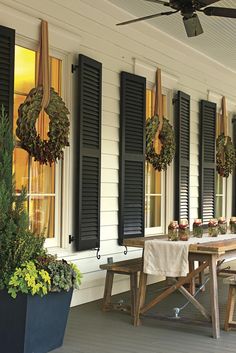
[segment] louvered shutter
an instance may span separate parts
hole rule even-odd
[[[0,26],[0,110],[3,104],[11,122],[13,121],[13,108],[14,86],[14,64],[15,42],[15,30],[6,27]]]
[[[144,188],[145,168],[145,117],[146,95],[146,79],[142,77],[124,72],[121,72],[121,79],[120,115],[120,157],[119,180],[119,244],[122,245],[123,239],[133,237],[144,236],[144,212],[145,192]]]
[[[214,218],[215,214],[215,190],[216,156],[215,150],[216,148],[216,104],[208,101],[202,100],[200,104],[200,140],[199,138],[200,148],[200,191],[199,203],[200,216],[202,219],[204,225],[208,224],[209,219]]]
[[[232,129],[233,141],[234,147],[236,150],[236,115],[235,115],[232,120]],[[236,191],[236,168],[235,166],[233,173],[233,178],[232,176],[233,181],[232,186],[232,195],[235,195]],[[233,216],[236,215],[236,197],[233,196],[232,199],[232,214]]]
[[[184,93],[185,92],[178,91],[175,102],[175,120],[176,142],[175,174],[175,220],[185,219],[189,219],[189,191],[190,184],[189,180],[190,174],[190,96]]]
[[[75,135],[74,133],[75,144],[74,149],[75,161],[75,174],[74,178],[75,182],[74,203],[74,233],[77,250],[85,250],[95,248],[99,248],[100,240],[100,190],[101,168],[101,114],[102,64],[94,60],[83,55],[79,55],[79,97],[78,101],[79,107],[79,115],[78,120],[74,125]]]

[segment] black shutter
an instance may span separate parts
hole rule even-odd
[[[78,101],[79,107],[79,115],[78,120],[74,125],[75,132],[74,136],[75,142],[74,148],[75,160],[75,171],[74,180],[75,184],[74,193],[74,228],[73,232],[75,237],[76,250],[85,250],[95,248],[99,248],[100,242],[100,190],[101,168],[101,114],[102,64],[94,60],[83,55],[79,55],[79,97]]]
[[[214,218],[215,214],[215,193],[216,159],[216,155],[215,151],[216,147],[216,104],[208,101],[202,100],[200,103],[200,137],[199,141],[200,147],[200,154],[199,152],[200,160],[200,182],[199,184],[200,188],[199,207],[200,213],[200,217],[205,225],[208,223],[209,219]]]
[[[190,213],[189,203],[190,185],[190,120],[190,96],[184,93],[185,92],[178,91],[175,101],[175,120],[176,142],[175,172],[175,219],[179,221],[181,219],[189,219]]]
[[[233,194],[232,201],[232,216],[236,215],[236,199],[235,195],[236,191],[236,166],[233,171],[233,175],[232,180],[233,180],[232,185],[232,196]],[[236,149],[236,115],[234,115],[232,121],[232,132],[234,148]]]
[[[145,192],[144,186],[145,170],[145,118],[146,96],[146,79],[142,77],[124,72],[121,72],[121,79],[120,115],[120,156],[119,179],[119,244],[122,245],[124,239],[134,237],[144,236],[144,214]]]
[[[0,26],[0,110],[3,104],[4,105],[5,110],[8,115],[10,121],[13,122],[13,108],[14,86],[14,64],[15,42],[15,30],[6,27]]]

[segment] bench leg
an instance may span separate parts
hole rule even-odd
[[[144,305],[145,301],[146,292],[147,274],[146,274],[142,271],[141,270],[139,282],[138,296],[137,300],[135,313],[134,318],[134,326],[138,326],[141,324],[140,319],[140,313],[141,309]]]
[[[227,331],[230,329],[230,322],[232,322],[233,318],[234,309],[235,303],[235,290],[234,286],[230,285],[229,288],[228,299],[226,313],[225,321],[224,330]]]
[[[114,274],[112,271],[107,270],[105,283],[104,294],[102,306],[102,311],[107,311],[111,310],[112,306],[111,301],[112,288],[113,284]]]
[[[131,273],[130,276],[130,282],[131,300],[131,316],[133,316],[134,317],[136,309],[137,297],[137,273]]]

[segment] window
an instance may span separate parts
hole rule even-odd
[[[222,216],[226,216],[226,178],[225,178],[221,176],[216,172],[216,186],[215,184],[216,194],[215,196],[216,200],[216,209],[215,214],[216,218],[218,218]],[[220,114],[217,114],[216,123],[216,134],[217,138],[220,135],[221,131],[220,127],[221,127],[222,122],[222,118]],[[227,120],[230,121],[230,119]]]
[[[165,199],[164,195],[165,185],[165,173],[154,170],[154,169],[150,163],[146,162],[145,171],[145,230],[145,234],[164,233],[165,213]],[[154,100],[155,98],[152,90],[148,89],[146,92],[146,118],[151,117],[154,112]]]
[[[33,160],[26,151],[16,146],[14,153],[14,160],[13,167],[15,175],[16,185],[16,192],[20,191],[22,186],[26,187],[27,193],[27,208],[30,218],[30,229],[38,233],[43,232],[47,239],[45,245],[57,246],[58,244],[60,229],[60,187],[61,183],[60,177],[61,171],[60,163],[52,166],[43,166]],[[14,104],[14,130],[16,127],[17,113],[19,106],[25,99],[31,88],[35,87],[37,55],[35,51],[18,46],[15,47],[15,81]],[[62,64],[61,60],[51,57],[50,61],[51,85],[59,94],[61,91],[61,70]],[[48,124],[49,120],[45,113],[37,121],[37,129],[43,139],[47,139]]]

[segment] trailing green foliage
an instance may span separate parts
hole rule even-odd
[[[66,261],[62,259],[63,260],[57,260],[55,256],[51,256],[47,255],[46,257],[42,257],[37,260],[40,268],[42,268],[49,272],[49,274],[51,281],[51,291],[55,292],[59,292],[62,290],[69,291],[70,287],[78,288],[81,282],[81,278],[82,276],[76,265],[70,264]]]

